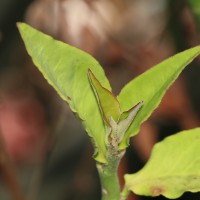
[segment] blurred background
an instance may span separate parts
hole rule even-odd
[[[16,22],[24,21],[36,28],[58,39],[82,49],[93,55],[103,66],[107,76],[111,83],[114,93],[118,94],[125,84],[136,76],[168,57],[178,52],[199,44],[200,28],[200,5],[199,0],[55,0],[0,0],[0,200],[101,200],[99,181],[94,161],[91,157],[93,153],[93,149],[88,138],[79,122],[70,111],[66,103],[61,100],[56,93],[47,83],[34,66],[26,52],[16,27]],[[140,133],[132,139],[126,155],[120,166],[119,172],[121,184],[123,184],[123,174],[127,172],[132,173],[140,170],[150,156],[151,149],[156,142],[171,134],[175,133],[181,130],[197,127],[200,123],[200,59],[196,59],[183,73],[168,91],[159,107],[148,121],[143,124]],[[180,199],[200,199],[200,194],[185,193]],[[151,198],[132,195],[128,200],[146,200]],[[163,197],[156,197],[157,200],[166,199]]]

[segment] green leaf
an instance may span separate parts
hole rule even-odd
[[[125,134],[128,129],[133,122],[135,118],[135,117],[141,108],[143,104],[143,101],[141,101],[129,110],[121,114],[120,119],[120,120],[117,126],[117,130],[115,131],[116,133],[117,134],[121,136],[119,139],[120,143],[124,137]]]
[[[143,101],[141,101],[132,108],[129,110],[125,112],[120,115],[120,118],[118,123],[115,122],[111,116],[109,123],[110,121],[110,131],[108,135],[109,137],[105,138],[107,139],[105,140],[110,142],[107,144],[111,144],[113,150],[113,147],[118,149],[119,145],[123,138],[126,132],[130,126],[141,107],[142,107]]]
[[[181,132],[172,136],[168,137],[161,142],[156,144],[153,149],[152,154],[149,160],[143,169],[138,172],[134,174],[125,176],[125,180],[127,189],[130,190],[139,195],[154,196],[163,195],[168,198],[173,199],[180,197],[184,192],[188,191],[192,192],[196,192],[200,191],[200,128],[190,130]]]
[[[130,137],[136,135],[139,131],[141,123],[145,121],[159,104],[163,96],[168,88],[174,81],[185,67],[196,57],[200,54],[200,46],[195,47],[180,53],[166,60],[147,71],[136,78],[127,84],[122,90],[118,97],[122,111],[123,112],[130,109],[134,105],[142,100],[144,101],[143,107],[138,113],[135,118],[134,121],[128,130],[125,136],[120,144],[120,149],[124,149],[128,146]]]
[[[55,40],[51,37],[36,30],[24,23],[19,23],[18,27],[25,44],[27,50],[29,54],[32,58],[34,63],[42,73],[47,80],[56,90],[59,94],[69,105],[73,112],[77,114],[81,120],[87,132],[94,142],[97,152],[95,159],[100,162],[106,163],[106,159],[105,156],[106,152],[106,148],[104,139],[105,135],[105,125],[101,117],[101,114],[94,94],[91,87],[87,74],[89,67],[101,83],[103,87],[110,91],[110,86],[108,81],[105,75],[103,70],[99,64],[93,57],[86,53],[78,49],[63,43]]]
[[[107,89],[103,87],[92,72],[93,71],[89,70],[88,73],[89,78],[93,89],[97,99],[102,115],[102,117],[105,121],[108,126],[110,126],[110,117],[112,117],[117,123],[121,114],[120,106],[118,101],[114,95]]]

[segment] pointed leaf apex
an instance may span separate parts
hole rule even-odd
[[[90,85],[87,74],[89,66],[104,86],[104,87],[110,89],[110,85],[100,64],[90,55],[77,48],[71,46],[65,43],[58,41],[47,35],[35,29],[27,24],[18,22],[17,25],[21,36],[25,44],[26,48],[34,63],[38,68],[47,80],[54,88],[63,99],[67,101],[71,109],[81,120],[88,135],[91,137],[97,152],[94,157],[99,162],[106,163],[106,147],[104,139],[105,125],[103,122],[101,114],[93,91]]]
[[[175,55],[158,64],[145,72],[131,81],[123,88],[118,96],[118,99],[120,103],[123,112],[124,111],[129,110],[131,106],[136,103],[143,99],[145,103],[143,106],[142,111],[138,113],[134,120],[134,121],[128,130],[123,140],[124,140],[121,146],[121,150],[128,146],[130,137],[134,136],[139,132],[141,124],[150,117],[152,113],[158,106],[165,93],[169,87],[176,79],[185,67],[195,59],[200,53],[200,46],[197,46]]]

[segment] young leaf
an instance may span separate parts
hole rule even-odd
[[[163,96],[168,88],[174,81],[185,67],[196,57],[200,54],[200,46],[195,47],[180,53],[166,60],[147,71],[136,78],[127,84],[122,90],[118,97],[122,111],[128,110],[134,105],[143,99],[144,103],[143,107],[141,110],[136,116],[133,123],[127,131],[125,136],[120,144],[120,149],[125,149],[128,145],[130,137],[135,135],[138,133],[141,123],[145,121],[149,117],[153,111],[159,104]]]
[[[109,122],[110,123],[109,142],[111,145],[113,147],[118,149],[118,147],[124,136],[126,132],[130,126],[141,107],[142,107],[143,101],[141,101],[132,108],[129,110],[125,112],[120,115],[120,118],[118,124],[111,116]]]
[[[98,81],[90,69],[88,72],[88,75],[93,89],[95,94],[101,110],[102,116],[107,125],[110,126],[110,117],[111,117],[116,121],[114,122],[118,122],[119,118],[121,114],[120,106],[118,101],[114,95],[107,89],[103,87],[99,81]]]
[[[117,131],[118,135],[121,135],[120,139],[120,143],[123,138],[126,132],[130,126],[133,122],[135,118],[135,117],[141,108],[143,104],[143,101],[142,101],[138,103],[133,107],[129,110],[121,114],[119,124],[118,122]]]
[[[125,180],[127,189],[130,190],[139,195],[154,196],[163,195],[168,198],[173,199],[180,197],[184,192],[188,191],[192,192],[196,192],[200,191],[200,128],[190,130],[181,132],[172,136],[168,137],[154,146],[151,157],[143,169],[138,172],[134,174],[125,176]]]
[[[101,83],[103,87],[110,91],[110,86],[108,81],[105,75],[103,70],[99,64],[93,57],[86,53],[78,49],[63,43],[55,40],[51,37],[36,30],[28,25],[23,23],[19,23],[18,27],[27,50],[29,54],[32,58],[34,63],[42,73],[47,80],[56,90],[63,99],[68,102],[69,105],[73,112],[77,113],[90,137],[92,137],[97,152],[95,159],[100,162],[106,163],[106,159],[105,156],[106,152],[106,148],[104,139],[105,135],[105,128],[97,102],[94,94],[91,88],[90,83],[87,75],[89,67]]]

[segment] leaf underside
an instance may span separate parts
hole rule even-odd
[[[184,192],[188,191],[192,192],[196,192],[200,191],[200,128],[196,128],[188,131],[183,131],[179,133],[166,138],[161,142],[157,143],[152,150],[152,154],[149,160],[142,170],[134,174],[125,176],[126,187],[130,190],[139,195],[154,196],[162,195],[168,198],[173,199],[180,197]]]
[[[106,153],[106,148],[104,139],[105,125],[101,117],[101,114],[87,75],[89,67],[91,69],[103,86],[105,88],[109,91],[112,90],[102,68],[94,58],[88,54],[78,49],[59,41],[55,40],[51,37],[38,31],[24,23],[18,23],[18,27],[26,48],[34,63],[42,73],[43,75],[59,94],[69,105],[72,111],[76,113],[82,121],[83,124],[88,134],[92,139],[96,148],[97,153],[94,158],[99,162],[106,163],[105,155]]]
[[[196,57],[200,54],[200,46],[195,47],[180,53],[162,62],[134,79],[127,84],[121,91],[117,98],[120,104],[122,112],[130,109],[134,105],[142,100],[144,101],[143,107],[139,113],[135,117],[134,121],[127,132],[125,136],[120,144],[120,149],[124,149],[128,146],[130,137],[135,135],[139,132],[140,126],[151,114],[159,104],[163,96],[168,88],[175,80],[184,68]]]

